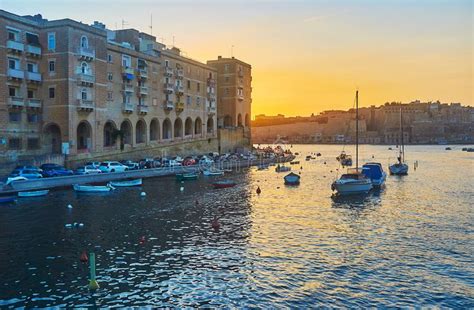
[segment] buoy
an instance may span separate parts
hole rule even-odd
[[[180,187],[180,190],[181,192],[184,191],[184,187]]]
[[[139,243],[142,244],[144,244],[146,240],[145,236],[141,236]]]
[[[84,263],[88,262],[88,257],[86,251],[83,251],[80,257],[80,261]]]
[[[79,224],[76,222],[74,222],[73,225],[74,227],[78,227]]]
[[[256,190],[256,194],[257,192],[258,196],[261,192],[261,190],[259,186],[258,186]]]
[[[90,253],[89,258],[90,266],[89,264],[90,269],[90,272],[89,289],[94,291],[95,290],[99,288],[99,287],[98,283],[96,279],[95,258],[95,253]]]
[[[68,204],[67,208],[70,209],[72,209],[74,207],[70,204]]]
[[[326,162],[323,163],[326,164]]]
[[[217,216],[214,216],[214,219],[213,219],[211,224],[213,229],[215,230],[219,230],[220,226],[220,224],[217,218]]]
[[[79,227],[82,227],[80,228],[84,227],[84,224],[83,223],[79,223]]]
[[[145,197],[146,196],[146,192],[141,192],[140,195],[141,197]]]
[[[304,167],[300,166],[300,170],[304,169],[302,168]]]

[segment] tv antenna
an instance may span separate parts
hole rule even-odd
[[[149,25],[150,31],[151,36],[153,33],[153,23],[152,14],[150,14],[150,27]]]
[[[233,53],[234,45],[231,45],[231,57],[233,57]]]
[[[122,19],[121,23],[122,27],[122,31],[124,28],[124,26],[128,25],[128,22],[123,19]]]

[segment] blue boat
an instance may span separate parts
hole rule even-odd
[[[379,163],[367,163],[362,166],[362,172],[365,176],[371,180],[373,187],[381,187],[384,183],[386,179],[386,174],[382,167],[383,166]]]
[[[290,173],[284,177],[285,185],[299,185],[300,183],[300,176],[292,172]]]
[[[14,202],[16,198],[17,197],[11,196],[3,196],[5,197],[0,197],[0,203],[5,203]]]

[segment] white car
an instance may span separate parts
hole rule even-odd
[[[89,165],[85,165],[87,166],[80,167],[76,169],[75,174],[81,175],[92,174],[102,173],[102,171],[98,168],[93,167],[95,166]]]
[[[199,164],[204,165],[212,165],[214,162],[215,161],[205,156],[204,156],[199,160]]]
[[[166,159],[166,158],[162,160],[162,166],[165,167],[171,167],[182,166],[182,163],[174,159]]]
[[[129,167],[120,163],[121,162],[113,161],[105,161],[107,162],[102,162],[99,167],[99,169],[103,172],[123,172],[129,170]]]

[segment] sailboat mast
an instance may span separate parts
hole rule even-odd
[[[403,163],[404,161],[404,136],[403,127],[402,110],[402,104],[400,107],[400,121],[401,139],[401,157]]]
[[[356,168],[358,172],[358,125],[359,127],[358,118],[358,89],[356,92]]]

